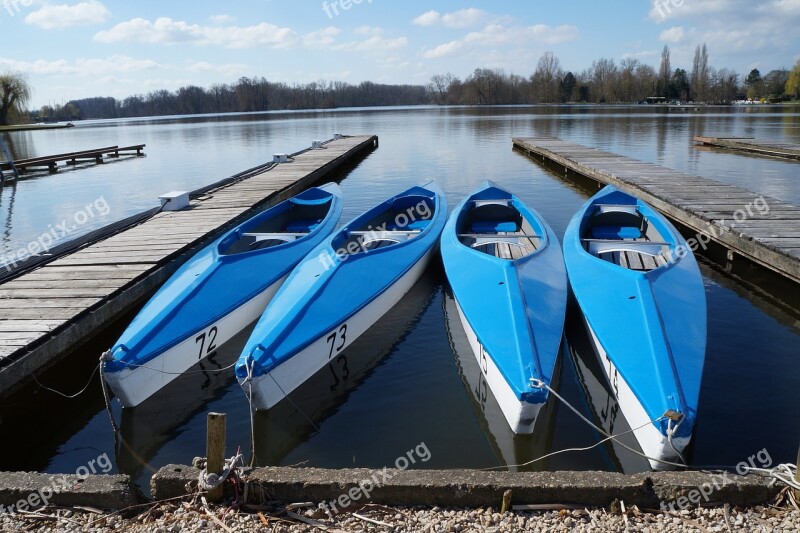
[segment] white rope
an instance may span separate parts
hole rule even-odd
[[[115,442],[120,430],[114,419],[113,412],[111,405],[110,397],[107,384],[105,380],[103,372],[101,370],[100,375],[101,386],[103,394],[105,405],[114,432]],[[100,360],[100,365],[110,357],[110,349],[101,355]]]
[[[213,373],[218,373],[232,369],[236,365],[238,361],[236,361],[229,365],[218,369],[208,369],[191,371],[189,370],[182,372],[170,372],[147,366],[146,364],[124,363],[127,367],[142,368],[163,374],[170,375],[198,374]],[[112,359],[104,359],[107,361],[114,360]]]
[[[314,428],[318,432],[320,432],[320,429],[309,416],[304,413],[300,408],[283,389],[277,381],[271,372],[268,374],[284,396],[290,403]]]
[[[681,460],[684,465],[688,465],[684,456],[683,453],[676,448],[673,442],[673,438],[679,427],[682,423],[685,418],[684,416],[681,416],[676,425],[672,428],[673,419],[669,417],[667,424],[667,429],[666,431],[668,443],[672,449],[678,456]]]
[[[563,403],[579,417],[583,421],[609,439],[614,441],[621,446],[629,451],[646,459],[663,464],[680,468],[686,468],[687,465],[673,462],[651,457],[633,448],[622,442],[615,436],[608,433],[585,417],[578,409],[573,406],[546,383],[540,380],[535,379],[531,379],[531,383],[534,387],[541,388],[545,388]],[[649,422],[640,427],[645,427],[650,424],[655,424],[663,420],[665,415],[655,420]],[[641,428],[637,428],[631,431],[635,431]]]
[[[85,386],[78,392],[74,394],[70,395],[61,392],[55,389],[46,386],[39,382],[35,374],[32,374],[32,378],[35,383],[41,388],[47,390],[63,397],[67,399],[73,399],[79,396],[87,390],[90,386],[94,378],[94,374],[97,372],[100,367],[100,363],[96,366],[95,366],[89,379]]]
[[[746,467],[746,471],[767,476],[773,478],[773,481],[779,481],[797,490],[800,490],[800,482],[797,478],[797,467],[790,463],[784,463],[770,469],[750,467]]]
[[[210,491],[222,485],[232,471],[236,470],[236,462],[241,460],[242,456],[239,452],[238,454],[229,459],[225,460],[225,467],[223,470],[222,474],[210,473],[207,472],[207,459],[206,462],[206,466],[201,471],[198,476],[198,487],[203,491]]]
[[[253,467],[256,462],[255,428],[254,421],[254,412],[255,412],[252,399],[252,382],[255,362],[254,358],[248,356],[245,361],[245,367],[247,371],[247,375],[243,383],[248,383],[248,396],[250,420],[251,442],[251,456],[250,467]]]
[[[648,422],[636,428],[611,436],[611,435],[589,446],[569,448],[558,450],[547,454],[522,464],[509,465],[486,468],[480,470],[491,470],[499,468],[517,468],[526,466],[555,455],[568,452],[577,452],[588,451],[610,440],[615,439],[638,430],[652,423],[648,421]],[[657,419],[656,422],[661,421],[664,417]]]

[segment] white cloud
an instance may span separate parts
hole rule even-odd
[[[218,15],[214,15],[209,17],[209,21],[213,24],[218,25],[228,24],[232,23],[235,19],[235,17],[225,14],[220,14]]]
[[[382,35],[383,29],[379,27],[365,26],[361,26],[354,29],[354,34],[358,35],[367,36],[375,36]]]
[[[415,18],[412,22],[413,24],[423,26],[431,26],[437,24],[441,19],[441,14],[437,11],[431,10]]]
[[[105,22],[111,15],[110,11],[98,0],[88,0],[72,5],[62,4],[58,5],[44,4],[40,9],[28,14],[25,18],[26,23],[46,29],[65,28],[77,25],[99,24]]]
[[[557,44],[573,40],[578,37],[578,30],[576,26],[564,25],[554,27],[542,24],[524,27],[520,26],[508,26],[498,23],[487,25],[483,30],[469,33],[463,38],[445,43],[423,52],[423,57],[430,58],[444,57],[462,51],[467,52],[480,47],[493,47],[510,45],[521,46],[534,43],[550,45]]]
[[[324,48],[332,46],[335,42],[335,39],[342,31],[335,27],[328,27],[321,30],[309,33],[303,36],[303,45],[310,48]]]
[[[116,25],[111,29],[98,32],[94,37],[95,41],[104,43],[135,42],[154,44],[174,44],[183,43],[201,45],[216,45],[231,48],[248,48],[258,46],[266,46],[276,48],[288,47],[297,43],[300,39],[297,33],[288,28],[283,28],[265,22],[255,25],[243,27],[231,26],[203,26],[174,20],[168,17],[161,17],[152,22],[142,18],[137,18]]]
[[[450,28],[461,29],[478,26],[487,22],[492,16],[485,11],[475,8],[467,8],[450,13],[441,14],[437,11],[433,10],[427,12],[419,16],[412,21],[413,24],[423,26],[441,25]]]
[[[465,46],[463,41],[451,41],[451,42],[442,44],[430,50],[425,51],[422,55],[426,58],[437,58],[453,54]]]
[[[662,31],[659,37],[661,41],[674,43],[678,43],[684,40],[685,36],[685,32],[682,26],[676,26],[663,31]]]
[[[113,73],[142,71],[163,68],[160,64],[152,60],[132,58],[128,56],[116,55],[106,58],[79,58],[71,62],[63,59],[50,61],[44,60],[37,60],[32,62],[16,60],[0,57],[0,65],[4,65],[8,68],[33,74],[50,75],[68,75],[93,76],[103,73],[108,74]]]

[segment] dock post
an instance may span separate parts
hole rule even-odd
[[[226,414],[210,412],[207,416],[207,455],[206,472],[212,474],[222,475],[225,463],[226,423]],[[223,483],[209,491],[207,495],[209,501],[214,502],[218,502],[222,500],[223,492]]]
[[[503,495],[501,509],[501,514],[504,514],[512,509],[511,507],[512,491],[510,490],[506,490]]]

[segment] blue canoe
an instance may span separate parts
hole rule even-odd
[[[398,302],[420,276],[436,252],[439,238],[447,216],[446,199],[438,186],[432,182],[413,187],[389,199],[358,217],[324,241],[292,272],[257,324],[236,366],[236,375],[255,408],[268,410],[333,359],[337,359],[343,370],[347,368],[347,354],[340,353]]]
[[[596,353],[622,411],[653,468],[663,469],[671,466],[664,462],[682,462],[682,452],[690,441],[695,423],[706,348],[706,307],[703,280],[694,256],[679,233],[665,218],[642,201],[611,186],[607,186],[585,204],[569,223],[564,240],[564,255],[571,286],[580,307]]]
[[[335,183],[316,188],[312,188],[249,219],[201,250],[184,264],[145,305],[106,356],[102,371],[107,382],[124,407],[136,406],[208,355],[258,318],[291,271],[310,251],[331,234],[338,223],[342,208],[341,191]]]
[[[486,183],[457,206],[444,229],[441,241],[441,251],[446,274],[468,339],[483,374],[513,432],[521,434],[532,434],[537,415],[549,396],[542,384],[551,385],[561,345],[567,301],[567,279],[560,245],[553,231],[536,212],[528,207],[516,196],[490,182]]]

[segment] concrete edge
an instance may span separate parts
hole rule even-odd
[[[123,509],[147,500],[127,475],[91,475],[83,477],[78,475],[48,474],[25,472],[0,472],[0,514],[34,510],[49,504],[68,507],[75,506],[89,506],[102,509]]]
[[[324,469],[314,468],[264,467],[244,471],[243,479],[247,482],[247,503],[261,503],[272,500],[287,502],[337,502],[343,508],[348,500],[353,503],[371,502],[390,505],[468,507],[499,506],[505,491],[512,490],[512,504],[570,504],[605,507],[617,500],[644,508],[682,509],[702,505],[754,505],[764,503],[779,492],[780,487],[769,487],[769,479],[755,475],[741,476],[728,473],[676,472],[659,472],[628,475],[610,472],[495,472],[471,470]],[[199,470],[191,466],[167,465],[160,469],[151,479],[151,493],[155,500],[177,497],[196,490]]]

